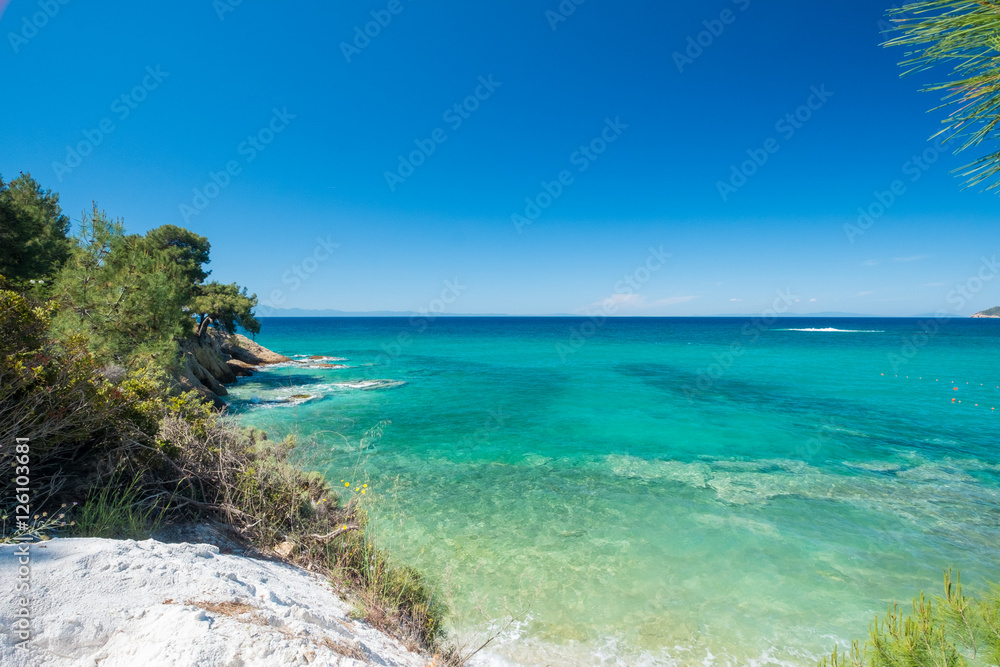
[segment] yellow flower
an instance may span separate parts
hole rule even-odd
[[[362,489],[361,492],[363,494],[367,493],[366,492],[366,490]]]
[[[364,488],[368,488],[366,487],[369,485],[365,484],[363,486]]]
[[[349,487],[351,483],[347,482],[345,483],[345,487]]]

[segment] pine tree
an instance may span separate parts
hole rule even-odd
[[[55,290],[61,307],[54,327],[63,334],[84,333],[90,342],[90,348],[99,358],[128,367],[149,359],[162,368],[172,367],[177,355],[177,341],[191,334],[193,319],[185,310],[192,295],[185,269],[171,254],[140,236],[125,234],[122,220],[110,220],[95,204],[91,213],[84,215],[76,249],[57,279]]]
[[[939,66],[951,66],[951,74],[947,80],[924,87],[924,91],[946,91],[941,108],[949,107],[952,111],[944,121],[945,127],[937,136],[961,140],[960,151],[998,138],[997,125],[1000,120],[1000,0],[920,0],[889,11],[898,36],[887,42],[888,46],[911,47],[901,65],[907,68],[905,74],[927,71]],[[993,180],[985,189],[990,190],[1000,186],[1000,149],[977,159],[963,171],[970,186]]]
[[[67,237],[70,227],[70,220],[61,212],[58,195],[43,189],[30,175],[24,173],[6,185],[0,177],[0,275],[14,282],[45,279],[55,274],[68,257],[71,245]]]

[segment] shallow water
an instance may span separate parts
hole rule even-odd
[[[813,664],[815,657],[866,633],[869,621],[892,600],[907,601],[921,590],[938,592],[943,567],[958,567],[971,590],[988,578],[1000,581],[1000,464],[994,407],[1000,408],[1000,321],[958,319],[923,337],[920,320],[781,319],[770,325],[738,319],[691,319],[452,318],[426,319],[265,319],[258,343],[301,359],[242,380],[230,396],[240,420],[279,435],[294,431],[301,439],[301,457],[334,481],[368,482],[380,536],[401,559],[423,570],[452,596],[454,633],[481,626],[478,606],[493,614],[530,600],[526,619],[509,629],[486,657],[495,664]],[[322,368],[304,355],[335,356],[346,368]],[[386,420],[381,437],[365,433]]]

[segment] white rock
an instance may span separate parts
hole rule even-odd
[[[27,665],[43,667],[118,667],[151,666],[258,667],[277,665],[423,667],[431,660],[364,623],[348,618],[349,607],[323,578],[289,565],[220,554],[214,546],[145,541],[61,538],[30,546],[31,637],[27,654],[14,646],[18,639],[10,630],[18,610],[15,588],[19,564],[14,545],[0,546],[0,578],[6,589],[0,597],[0,665]],[[220,603],[239,603],[253,608],[247,611],[211,609]],[[346,657],[329,645],[356,650],[365,660]]]

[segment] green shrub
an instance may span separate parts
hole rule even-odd
[[[141,540],[150,538],[163,527],[164,519],[168,506],[145,502],[138,478],[128,481],[117,475],[110,483],[97,489],[92,489],[86,500],[82,505],[72,530],[74,536],[83,537],[116,538]]]
[[[820,662],[821,667],[983,667],[1000,664],[1000,588],[995,587],[981,599],[965,597],[958,576],[953,581],[951,569],[944,574],[944,596],[929,600],[922,594],[913,601],[912,615],[904,616],[897,605],[892,605],[883,619],[876,618],[871,626],[869,640],[863,647],[855,641],[849,654],[838,654],[836,649],[831,657]]]
[[[29,438],[31,479],[46,482],[36,488],[33,500],[39,507],[51,501],[81,497],[88,487],[102,483],[121,463],[137,462],[153,453],[153,436],[165,407],[161,400],[166,378],[144,367],[122,376],[113,369],[99,365],[80,339],[72,337],[59,344],[45,338],[51,310],[46,307],[31,307],[23,296],[0,289],[0,442],[13,442],[15,438]],[[14,477],[6,475],[0,481],[0,497],[12,498]],[[0,467],[12,464],[13,448],[0,448]]]

